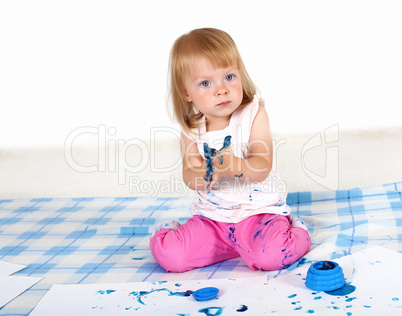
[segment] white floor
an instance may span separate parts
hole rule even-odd
[[[195,193],[190,191],[181,180],[180,152],[178,140],[159,140],[154,146],[140,142],[128,147],[111,144],[105,149],[95,147],[74,146],[66,151],[64,147],[41,148],[0,149],[0,199],[27,198],[80,197],[168,196],[191,196]],[[298,191],[346,189],[402,181],[402,128],[364,131],[338,131],[336,126],[317,134],[287,135],[274,135],[274,152],[277,168],[289,192]]]

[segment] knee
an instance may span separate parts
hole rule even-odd
[[[161,229],[151,238],[150,243],[150,247],[151,253],[154,258],[159,265],[168,272],[183,272],[193,269],[189,265],[184,252],[179,246],[171,244],[165,241],[166,235],[169,231],[168,229]]]
[[[285,249],[266,249],[253,254],[253,260],[249,265],[253,270],[272,271],[280,270],[285,269],[298,260],[300,257],[292,251]]]
[[[310,250],[311,242],[308,233],[303,230],[298,228],[296,234],[292,234],[284,241],[280,243],[272,243],[268,242],[263,245],[263,247],[254,252],[252,258],[253,258],[250,267],[255,270],[260,270],[269,271],[286,269],[306,254]]]

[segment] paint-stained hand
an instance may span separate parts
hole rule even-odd
[[[205,174],[204,179],[207,184],[207,189],[210,189],[211,186],[218,181],[218,179],[228,171],[232,165],[236,157],[234,156],[231,144],[231,135],[225,137],[222,148],[218,150],[209,147],[207,143],[204,143],[204,154],[205,158],[204,162],[205,168]]]

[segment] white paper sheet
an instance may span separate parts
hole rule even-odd
[[[0,308],[21,294],[29,288],[38,282],[43,278],[39,277],[35,277],[13,276],[8,276],[0,279]]]
[[[0,279],[4,277],[8,276],[16,272],[25,268],[27,266],[11,263],[9,263],[4,261],[0,261]]]
[[[29,316],[48,315],[68,316],[89,315],[203,315],[249,315],[256,316],[265,314],[266,287],[267,277],[257,277],[259,278],[233,279],[195,280],[175,282],[170,281],[156,282],[144,282],[113,284],[63,285],[54,285],[39,303]],[[219,288],[219,295],[213,300],[201,302],[195,300],[193,296],[184,296],[180,294],[189,290],[194,291],[201,288],[210,286]]]
[[[402,263],[402,254],[377,246],[360,252],[334,260],[343,268],[347,284],[357,287],[355,291],[345,296],[333,296],[322,292],[309,290],[305,285],[305,280],[308,267],[297,270],[295,273],[274,279],[268,281],[267,294],[267,314],[274,313],[278,315],[312,314],[319,315],[402,315],[402,275],[401,271]]]

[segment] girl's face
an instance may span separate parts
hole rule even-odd
[[[209,123],[222,121],[226,121],[231,114],[236,110],[243,100],[243,91],[240,73],[237,67],[233,66],[226,68],[214,68],[209,61],[201,57],[190,69],[190,73],[186,77],[184,82],[185,92],[185,97],[187,102],[192,102],[195,106],[205,117]]]

